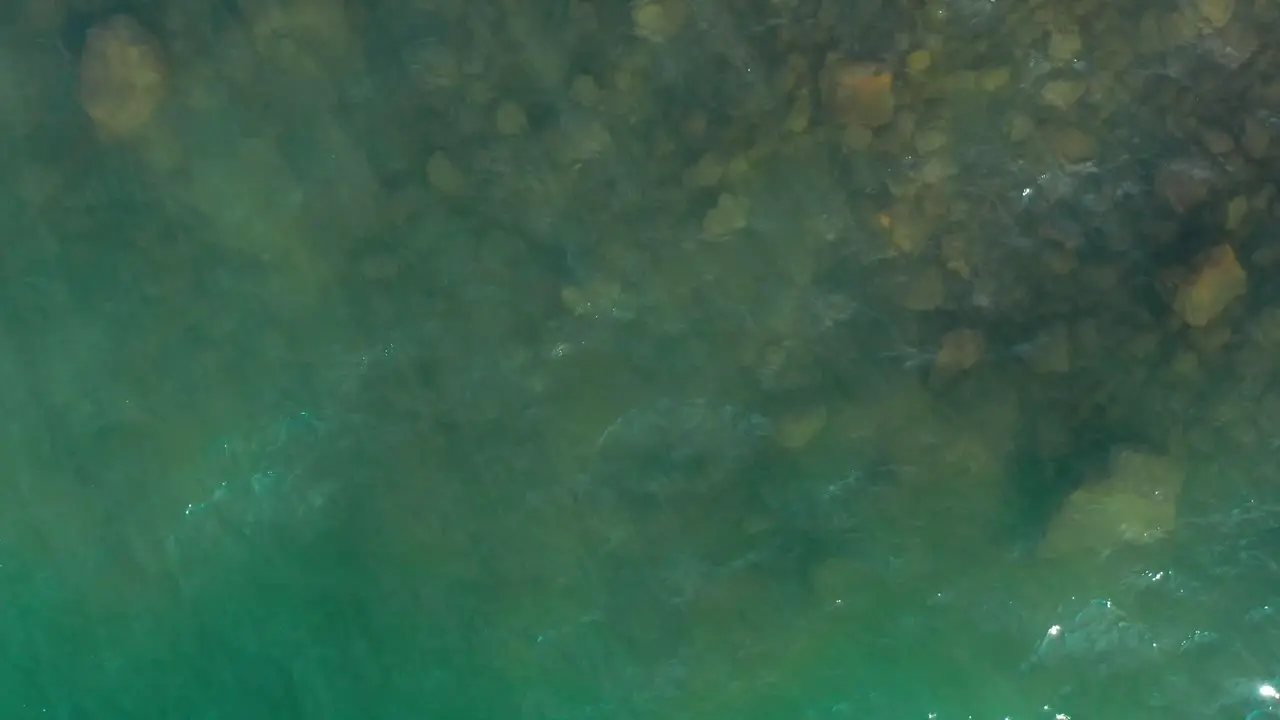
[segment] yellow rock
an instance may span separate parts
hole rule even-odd
[[[1106,553],[1126,545],[1147,544],[1167,536],[1175,528],[1177,504],[1185,477],[1185,467],[1177,460],[1161,455],[1133,450],[1118,449],[1113,451],[1106,477],[1088,482],[1070,496],[1051,522],[1039,550],[1042,556],[1058,556],[1076,553]]]
[[[570,88],[570,95],[573,100],[585,106],[595,106],[600,100],[601,92],[595,80],[592,76],[583,74],[574,78]]]
[[[1054,80],[1049,82],[1042,88],[1041,96],[1044,103],[1058,109],[1065,110],[1071,108],[1083,95],[1088,87],[1084,81],[1072,80]]]
[[[957,174],[959,168],[951,158],[944,155],[930,157],[920,171],[918,177],[923,185],[935,185]]]
[[[688,9],[683,0],[638,0],[632,4],[632,18],[635,31],[637,35],[654,42],[663,42],[678,33],[684,26],[688,13]]]
[[[719,197],[717,203],[704,217],[702,228],[704,236],[711,240],[720,240],[735,232],[745,228],[747,220],[748,204],[745,199],[728,193],[722,193]]]
[[[731,182],[742,180],[748,175],[751,169],[751,162],[745,155],[739,154],[732,158],[729,162],[724,171],[725,179]]]
[[[929,240],[933,232],[933,224],[916,209],[906,202],[898,202],[889,214],[891,225],[891,241],[896,251],[905,254],[912,255],[918,253]]]
[[[920,49],[909,54],[906,59],[906,65],[909,72],[916,73],[922,72],[931,66],[932,59],[930,51],[925,49]]]
[[[940,252],[948,270],[956,273],[967,280],[971,278],[971,270],[967,257],[969,252],[965,236],[960,233],[951,233],[941,238]]]
[[[982,356],[984,349],[984,340],[982,335],[979,331],[965,328],[950,331],[943,337],[940,351],[934,365],[962,369],[967,369],[973,366]]]
[[[1249,202],[1247,197],[1242,195],[1234,198],[1229,202],[1227,207],[1225,229],[1229,231],[1238,229],[1247,214],[1249,207]]]
[[[450,159],[441,152],[437,152],[431,156],[427,164],[427,175],[429,184],[434,188],[448,195],[456,195],[461,193],[465,190],[466,180],[463,174]]]
[[[795,133],[802,133],[808,129],[812,112],[811,100],[807,90],[801,90],[798,94],[785,123],[786,130]]]
[[[495,113],[495,120],[497,129],[500,134],[508,136],[517,136],[523,134],[528,128],[526,115],[521,106],[513,102],[507,101],[500,104]]]
[[[1030,137],[1035,129],[1035,121],[1027,115],[1020,113],[1016,113],[1009,118],[1007,122],[1009,137],[1012,142],[1020,142]]]
[[[1231,20],[1235,9],[1235,0],[1196,0],[1196,6],[1202,18],[1215,28],[1222,28]]]
[[[948,141],[948,134],[946,130],[942,128],[927,128],[915,133],[914,142],[917,152],[923,155],[928,155],[945,146]]]
[[[775,438],[779,445],[785,448],[794,450],[802,448],[810,443],[815,436],[825,427],[828,419],[828,413],[826,407],[819,404],[786,413],[776,421],[776,427]]]
[[[929,382],[936,384],[970,368],[979,361],[984,351],[984,338],[980,332],[972,329],[956,329],[948,332],[942,339],[940,348],[933,365]]]
[[[1226,308],[1231,301],[1245,293],[1247,288],[1247,274],[1239,264],[1231,247],[1227,245],[1219,245],[1198,258],[1196,269],[1190,278],[1179,287],[1173,307],[1186,323],[1193,327],[1204,327]]]
[[[1056,65],[1064,65],[1074,60],[1080,52],[1082,43],[1079,33],[1073,28],[1052,30],[1048,50],[1049,57]]]
[[[128,15],[115,15],[87,30],[80,60],[80,103],[98,130],[106,137],[116,138],[134,135],[145,129],[159,109],[167,93],[168,72],[158,39]]]
[[[696,164],[686,169],[683,175],[683,183],[686,188],[693,189],[711,187],[719,183],[725,172],[725,164],[713,154],[707,153]]]
[[[1011,71],[1008,65],[984,70],[978,73],[976,79],[977,86],[983,90],[989,92],[997,90],[1007,85],[1011,77]]]
[[[661,40],[665,38],[666,15],[662,6],[659,2],[636,3],[632,9],[632,17],[636,32],[640,36],[652,39]]]
[[[1075,127],[1064,127],[1056,129],[1049,134],[1049,141],[1056,154],[1064,161],[1070,163],[1078,163],[1087,161],[1093,158],[1096,151],[1096,144],[1093,137]]]

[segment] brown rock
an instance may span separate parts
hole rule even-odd
[[[1160,168],[1155,179],[1155,186],[1159,194],[1165,198],[1176,212],[1183,213],[1206,200],[1213,186],[1215,179],[1212,169],[1202,162],[1188,159],[1173,160]]]
[[[95,26],[88,31],[80,65],[79,98],[82,106],[97,127],[105,136],[118,138],[135,134],[145,127],[156,113],[166,93],[167,73],[157,39],[128,15],[116,15]]]
[[[893,75],[886,67],[877,63],[849,61],[837,55],[831,55],[819,75],[823,102],[826,108],[842,122],[858,124],[870,128],[880,127],[889,123],[894,115]]]
[[[1231,301],[1245,293],[1247,288],[1247,274],[1238,262],[1231,247],[1227,245],[1221,245],[1207,252],[1198,259],[1196,271],[1179,287],[1173,307],[1186,323],[1193,327],[1204,327],[1224,310]]]
[[[1078,163],[1088,161],[1096,155],[1096,144],[1093,137],[1074,127],[1053,128],[1048,137],[1052,147],[1056,154],[1068,163]]]
[[[1207,130],[1202,133],[1202,138],[1207,149],[1216,155],[1223,155],[1232,151],[1235,147],[1235,142],[1233,137],[1229,134],[1220,130]]]
[[[930,377],[931,384],[943,383],[976,364],[984,352],[984,338],[980,332],[970,329],[957,329],[949,332],[942,338],[941,346],[934,362]]]
[[[889,212],[887,216],[890,226],[890,237],[894,252],[906,255],[914,255],[920,252],[932,237],[935,223],[927,214],[925,210],[909,202],[899,200]]]
[[[935,367],[947,367],[963,370],[971,367],[982,357],[984,346],[984,339],[980,332],[970,329],[959,329],[948,332],[942,339],[940,350],[935,362]]]

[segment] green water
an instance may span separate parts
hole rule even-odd
[[[1169,41],[1188,5],[941,3],[667,2],[661,25],[637,3],[270,2],[30,1],[0,11],[0,719],[325,718],[819,720],[1251,718],[1276,715],[1280,540],[1271,339],[1275,156],[1258,137],[1275,126],[1270,48],[1246,40],[1275,28],[1268,3],[1194,10],[1207,25]],[[1057,530],[1078,491],[1103,486],[1128,451],[1177,467],[1176,516],[1106,517]],[[893,72],[894,117],[851,142],[820,72],[833,51]],[[1175,298],[1204,249],[1231,245],[1249,279],[1206,328],[1187,328]],[[92,38],[119,12],[142,28],[110,56],[130,69],[91,94]],[[1069,109],[1039,99],[1047,78],[1083,79],[1091,89]],[[973,362],[956,370],[942,348],[958,328],[982,339]],[[909,51],[930,48],[932,69],[907,71]],[[1224,128],[1236,146],[1207,151],[1205,133]],[[1054,57],[1076,29],[1085,38],[1076,58]],[[718,206],[746,208],[739,224],[707,216]],[[943,151],[920,140],[919,127],[944,135]],[[1236,197],[1245,219],[1223,227]]]

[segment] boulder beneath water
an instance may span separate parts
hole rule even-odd
[[[1151,543],[1169,535],[1175,528],[1178,501],[1185,476],[1185,468],[1179,460],[1150,452],[1126,448],[1118,448],[1112,451],[1105,475],[1089,481],[1070,495],[1051,522],[1040,547],[1041,556],[1060,556],[1087,553],[1105,554],[1123,547]]]

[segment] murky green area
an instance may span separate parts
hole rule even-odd
[[[282,0],[188,4],[160,0],[20,0],[0,11],[0,459],[0,718],[403,718],[642,719],[1263,718],[1279,715],[1276,605],[1280,599],[1280,488],[1274,475],[1280,405],[1272,370],[1280,328],[1274,288],[1279,105],[1275,0],[1128,3],[870,2],[669,0],[520,2]]]

